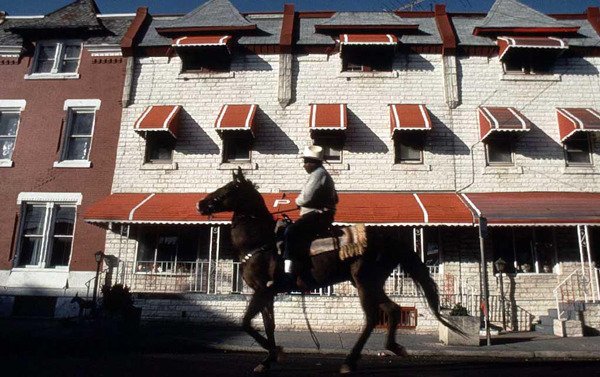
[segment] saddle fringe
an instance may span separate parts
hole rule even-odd
[[[348,239],[349,243],[342,245],[339,249],[339,259],[343,261],[347,259],[360,256],[364,253],[367,248],[367,236],[366,227],[363,223],[352,226],[343,228],[344,236]]]

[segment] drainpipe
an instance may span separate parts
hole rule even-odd
[[[457,37],[447,12],[444,4],[436,4],[434,13],[437,28],[442,40],[442,52],[443,70],[445,95],[447,106],[451,109],[457,108],[461,102],[458,87],[458,77],[456,53],[457,43]]]
[[[284,108],[289,105],[292,99],[292,51],[293,37],[295,18],[294,4],[285,4],[284,9],[279,49],[280,49],[279,58],[278,96],[278,100],[281,107]]]

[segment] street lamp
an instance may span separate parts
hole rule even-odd
[[[104,255],[103,251],[99,250],[101,251],[97,251],[94,255],[97,266],[96,267],[96,273],[94,281],[94,285],[92,301],[93,309],[95,312],[96,304],[97,292],[98,286],[100,269],[105,255]]]
[[[502,317],[502,322],[503,330],[506,330],[506,326],[505,305],[504,293],[503,280],[503,274],[506,268],[507,263],[501,258],[500,258],[494,262],[495,267],[499,274],[500,295],[502,312],[501,311]]]

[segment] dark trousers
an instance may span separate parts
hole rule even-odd
[[[334,215],[333,211],[318,212],[314,211],[301,216],[297,221],[291,224],[286,228],[285,235],[284,253],[283,255],[284,259],[290,259],[301,262],[308,260],[308,253],[311,242],[316,238],[318,234],[326,231],[332,224]]]

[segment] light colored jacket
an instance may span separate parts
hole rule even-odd
[[[300,194],[296,199],[296,204],[301,207],[300,214],[301,216],[307,213],[315,211],[335,211],[338,201],[338,197],[333,180],[327,170],[321,166],[311,172]]]

